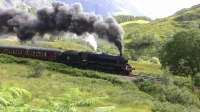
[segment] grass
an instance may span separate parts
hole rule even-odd
[[[96,51],[95,51],[93,47],[86,42],[85,42],[82,40],[69,38],[64,40],[50,41],[44,41],[40,40],[33,43],[31,41],[24,43],[20,43],[18,40],[14,39],[0,39],[0,45],[17,46],[29,46],[38,47],[49,48],[53,48],[67,50],[85,51],[96,52],[102,52],[110,54],[118,55],[118,51],[116,47],[112,44],[108,42],[105,40],[97,39],[97,41],[98,47]]]
[[[120,23],[120,25],[125,26],[131,24],[146,24],[151,22],[144,20],[133,20],[135,21],[131,21]]]
[[[163,77],[164,80],[159,83],[155,82],[151,82],[152,80],[144,79],[147,81],[137,80],[140,82],[133,82],[113,74],[104,73],[90,70],[83,70],[56,63],[30,59],[18,58],[6,55],[0,55],[0,103],[0,110],[4,110],[1,112],[66,112],[135,112],[172,112],[169,110],[179,109],[177,112],[183,107],[187,110],[191,108],[180,103],[177,107],[173,105],[176,100],[172,99],[177,95],[182,97],[180,101],[187,101],[187,99],[198,98],[192,92],[190,79],[186,78],[178,78],[173,80],[173,85],[169,85],[171,80]],[[134,65],[138,74],[142,73],[144,75],[155,75],[152,77],[163,74],[160,65],[154,64],[149,64],[130,61],[131,64]],[[39,77],[32,77],[34,70],[38,66],[43,66],[43,71]],[[198,107],[194,103],[193,105],[198,112]],[[176,94],[172,94],[169,90],[173,90]],[[168,90],[164,89],[168,86]],[[164,98],[168,98],[166,102]]]
[[[122,23],[125,33],[124,38],[125,36],[124,41],[127,51],[131,52],[134,51],[134,54],[130,53],[132,55],[133,59],[144,56],[154,57],[158,57],[158,53],[161,47],[167,42],[172,39],[173,35],[177,34],[176,33],[190,29],[199,29],[199,23],[200,25],[199,16],[200,9],[199,5],[198,5],[187,9],[187,8],[180,11],[169,17],[154,20],[147,24],[135,24],[138,23],[144,23],[141,21],[130,21],[123,23]],[[154,38],[155,40],[153,44],[151,43]]]
[[[130,61],[130,64],[135,67],[136,71],[135,70],[136,74],[141,73],[150,74],[159,75],[163,73],[162,68],[161,70],[161,65],[157,64],[142,63],[140,63],[136,61]]]
[[[0,45],[4,45],[19,46],[30,46],[39,47],[50,48],[54,48],[66,50],[71,50],[86,51],[93,51],[93,48],[88,44],[83,42],[83,41],[76,39],[61,40],[59,41],[37,41],[34,43],[31,42],[31,41],[24,43],[20,43],[18,40],[14,39],[0,39]]]
[[[90,103],[86,102],[83,102],[82,106],[75,107],[81,112],[93,112],[100,107],[104,107],[106,108],[111,106],[114,107],[113,112],[151,112],[151,107],[149,103],[150,97],[144,93],[140,92],[134,84],[126,81],[122,81],[121,83],[115,83],[111,80],[106,80],[102,78],[89,78],[87,74],[80,76],[77,76],[76,73],[79,72],[83,75],[85,71],[79,70],[72,68],[66,66],[65,70],[71,69],[69,73],[63,73],[56,70],[52,70],[48,68],[49,63],[41,61],[33,60],[24,60],[20,58],[16,58],[2,55],[0,57],[0,67],[1,71],[0,85],[1,88],[11,88],[13,87],[18,88],[22,88],[26,90],[32,94],[32,99],[24,104],[22,105],[28,105],[35,109],[49,109],[50,107],[49,101],[56,102],[54,99],[64,98],[66,94],[70,95],[70,99],[72,97],[79,98],[78,102],[79,101],[89,101]],[[44,72],[42,76],[38,78],[34,78],[28,77],[31,73],[33,66],[37,66],[33,63],[41,63],[47,67]],[[95,71],[88,71],[86,72],[92,75],[96,75]],[[70,103],[74,102],[73,98]],[[98,74],[104,75],[104,73],[100,73]],[[63,66],[58,64],[57,66]],[[90,100],[95,99],[97,100]],[[142,100],[139,99],[146,99]]]
[[[194,92],[191,78],[186,77],[172,76],[163,72],[159,64],[145,63],[130,61],[130,63],[136,68],[135,75],[152,75],[153,77],[142,79],[144,77],[133,82],[123,77],[119,77],[115,74],[111,74],[89,70],[83,70],[56,63],[30,59],[16,58],[12,56],[4,55],[0,55],[0,112],[175,112],[173,111],[180,112],[198,112],[200,107],[199,92]],[[140,20],[121,23],[125,30],[125,46],[132,44],[134,38],[152,37],[157,37],[163,41],[167,38],[184,29],[179,22],[175,21],[173,17],[154,21],[150,23]],[[68,50],[89,51],[94,51],[92,47],[87,43],[80,40],[70,39],[65,41],[57,41],[51,42],[37,41],[34,45],[30,42],[24,43],[23,44],[14,39],[0,39],[0,45],[25,45]],[[116,54],[117,50],[109,43],[100,40],[98,52],[102,51],[107,53]],[[39,67],[43,68],[36,72],[34,71]],[[131,48],[127,48],[126,49],[131,50]],[[142,54],[146,55],[147,53]]]
[[[58,41],[50,42],[38,41],[36,45],[31,44],[30,42],[26,43],[25,44],[25,45],[34,46],[50,48],[55,48],[67,50],[71,50],[86,51],[92,51],[94,50],[85,43],[83,46],[81,43],[82,42],[78,40],[74,40],[70,39],[70,41]],[[157,64],[150,64],[142,63],[135,61],[130,61],[130,62],[136,69],[136,73],[141,73],[141,72],[149,74],[160,74],[162,73],[161,66]],[[99,40],[100,42],[106,44],[106,46],[100,45],[98,51],[102,51],[107,53],[116,54],[117,54],[117,50],[112,48],[114,48],[111,44],[110,46],[108,45],[109,43],[102,40]],[[0,39],[0,44],[3,45],[15,45],[17,46],[21,44],[16,40],[4,39]]]

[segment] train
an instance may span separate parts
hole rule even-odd
[[[40,60],[51,61],[66,64],[66,65],[83,69],[90,69],[94,70],[99,71],[110,73],[118,74],[126,76],[131,76],[134,69],[129,63],[128,65],[128,59],[125,58],[121,56],[115,56],[103,53],[83,52],[70,50],[66,51],[58,49],[49,48],[31,47],[23,46],[19,47],[15,46],[0,46],[0,53],[14,56],[18,57],[27,58],[38,59]]]

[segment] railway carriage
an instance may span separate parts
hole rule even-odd
[[[58,54],[59,56],[62,52],[61,50],[53,49],[42,48],[30,47],[16,47],[12,46],[14,47],[10,46],[0,46],[0,53],[11,55],[18,57],[31,58],[43,60],[56,61],[57,61]]]
[[[29,58],[44,60],[57,62],[66,64],[71,66],[80,68],[97,70],[105,72],[114,73],[125,75],[130,75],[133,69],[128,63],[128,60],[123,57],[119,56],[114,56],[106,54],[98,54],[90,52],[86,52],[68,51],[64,51],[57,49],[38,48],[36,47],[24,47],[0,46],[0,53],[11,55],[18,57]]]

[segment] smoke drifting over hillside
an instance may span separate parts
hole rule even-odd
[[[19,12],[15,10],[0,10],[0,31],[3,33],[16,33],[18,38],[22,41],[31,40],[36,34],[42,36],[47,33],[52,34],[50,33],[57,32],[70,32],[78,35],[82,35],[86,33],[95,34],[100,38],[107,39],[109,42],[114,43],[120,52],[120,55],[122,55],[122,51],[123,47],[122,42],[123,30],[120,26],[113,18],[109,17],[103,17],[88,13],[83,12],[83,7],[79,4],[75,4],[71,5],[59,3],[54,3],[53,2],[52,7],[49,7],[38,10],[36,16],[31,15],[21,12]]]

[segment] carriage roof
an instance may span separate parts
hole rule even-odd
[[[48,51],[52,51],[63,52],[63,50],[52,48],[43,48],[39,47],[25,46],[2,46],[1,44],[0,48],[4,48],[15,49],[22,49],[33,50],[37,50]]]

